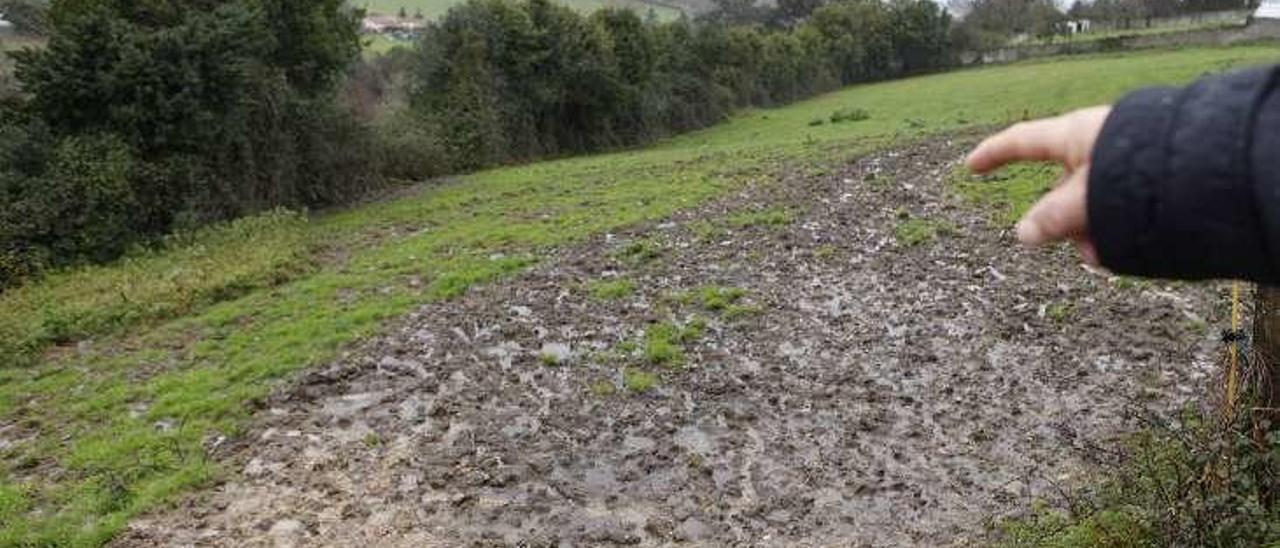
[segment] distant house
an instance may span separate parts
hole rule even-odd
[[[1272,22],[1280,21],[1280,0],[1262,0],[1259,6],[1254,12],[1252,16],[1253,20],[1268,20]]]
[[[424,26],[424,21],[413,19],[404,19],[397,17],[385,15],[369,15],[362,20],[362,29],[364,33],[372,34],[414,33],[420,31]]]
[[[1069,20],[1062,23],[1060,28],[1062,29],[1064,34],[1072,35],[1091,32],[1092,22],[1087,19],[1082,19],[1080,20]]]

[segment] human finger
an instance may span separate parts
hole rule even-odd
[[[1038,245],[1071,238],[1077,239],[1087,233],[1087,215],[1085,206],[1087,181],[1087,167],[1070,173],[1065,183],[1049,192],[1034,205],[1018,224],[1016,230],[1019,240],[1028,245]]]
[[[986,139],[974,149],[966,159],[967,166],[976,173],[985,173],[991,171],[1007,164],[1022,161],[1065,161],[1067,135],[1063,117],[1045,119],[1018,123]]]

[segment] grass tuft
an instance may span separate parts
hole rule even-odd
[[[602,380],[592,383],[589,387],[590,392],[597,397],[605,397],[612,396],[616,391],[616,385],[612,382]]]
[[[829,119],[832,124],[836,124],[848,122],[857,122],[870,119],[870,114],[867,110],[860,108],[842,108],[833,112]]]
[[[947,224],[943,222],[920,218],[914,218],[908,217],[899,221],[895,228],[895,237],[899,245],[908,248],[931,242],[939,236],[951,233],[953,229]]]
[[[628,280],[597,280],[589,283],[587,288],[592,297],[598,300],[618,300],[629,296],[634,293],[635,289],[634,283]]]
[[[662,253],[661,247],[657,243],[647,240],[638,240],[628,244],[616,253],[615,256],[624,262],[634,265],[641,265],[657,259],[661,257]]]
[[[783,207],[771,207],[766,209],[741,212],[730,215],[726,218],[726,222],[730,227],[741,229],[755,227],[780,227],[790,224],[795,218],[795,214]]]
[[[627,368],[623,374],[623,384],[629,390],[636,393],[644,393],[649,391],[656,387],[659,379],[656,374],[649,372],[633,368]]]

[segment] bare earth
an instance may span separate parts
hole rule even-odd
[[[1129,284],[1083,268],[1067,250],[1029,251],[947,190],[945,180],[969,143],[937,140],[871,156],[820,178],[795,174],[631,233],[603,236],[559,253],[527,275],[474,290],[461,299],[426,306],[330,365],[303,376],[268,401],[249,434],[219,455],[235,472],[222,485],[132,524],[116,545],[445,546],[750,545],[931,546],[981,542],[988,523],[1080,477],[1080,446],[1110,443],[1134,425],[1127,410],[1137,403],[1166,412],[1201,396],[1218,360],[1213,328],[1222,324],[1223,299],[1218,285]],[[652,366],[616,352],[620,342],[638,340],[653,321],[687,322],[695,313],[707,319],[706,335],[688,344],[683,368]],[[712,284],[742,288],[759,313],[734,318],[669,298],[675,292]],[[774,204],[798,213],[789,225],[741,227],[707,237],[693,223]],[[949,223],[954,232],[911,248],[893,237],[902,214]],[[591,298],[583,284],[613,276],[635,281],[636,293],[613,302]],[[622,370],[632,365],[661,374],[656,388],[640,394],[623,387]],[[658,242],[663,254],[641,265],[618,257],[618,252],[640,237]],[[543,354],[559,354],[565,364],[545,365]]]

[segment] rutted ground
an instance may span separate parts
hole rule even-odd
[[[1024,251],[979,212],[952,196],[945,183],[967,143],[938,140],[872,156],[826,175],[796,173],[636,232],[602,237],[561,253],[526,276],[471,291],[460,299],[423,307],[392,329],[270,399],[245,439],[221,455],[239,471],[224,484],[170,511],[135,522],[118,545],[596,545],[600,544],[933,545],[964,542],[983,534],[983,522],[1024,505],[1080,473],[1075,447],[1112,440],[1129,426],[1127,409],[1136,402],[1167,411],[1199,396],[1215,367],[1216,345],[1209,326],[1220,324],[1220,296],[1215,286],[1134,284],[1082,268],[1067,251]]]

